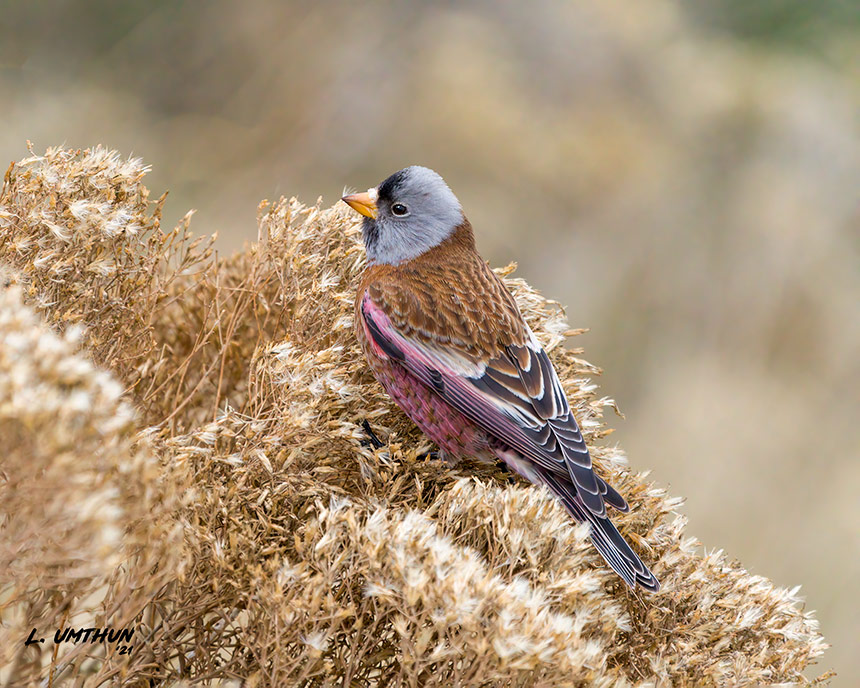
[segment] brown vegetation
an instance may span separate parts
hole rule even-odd
[[[600,467],[633,506],[618,524],[664,584],[657,596],[633,595],[601,561],[586,536],[544,491],[515,481],[493,468],[464,464],[453,469],[423,456],[427,441],[392,404],[364,367],[352,333],[352,289],[364,262],[357,229],[347,210],[303,206],[293,199],[260,206],[258,243],[225,260],[188,236],[188,219],[170,233],[159,228],[161,206],[140,183],[147,168],[103,149],[80,151],[53,149],[10,167],[0,196],[0,260],[7,266],[0,298],[0,431],[5,449],[0,482],[0,679],[13,685],[76,679],[88,685],[245,679],[248,685],[754,685],[804,680],[801,673],[827,647],[797,596],[713,552],[702,554],[677,513],[678,500],[629,470],[620,450],[593,443],[608,433],[601,414],[613,401],[595,396],[594,368],[561,345],[570,332],[560,310],[518,279],[507,281],[538,337],[550,351]],[[22,646],[34,626],[45,636],[67,626],[135,627],[135,651],[123,657],[104,644]],[[364,444],[364,418],[387,443],[375,452]]]

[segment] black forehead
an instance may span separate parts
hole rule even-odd
[[[378,199],[385,201],[390,201],[395,199],[406,183],[407,176],[407,172],[405,169],[394,173],[382,182],[378,187]]]

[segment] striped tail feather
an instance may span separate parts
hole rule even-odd
[[[640,559],[607,516],[598,516],[592,513],[581,501],[573,484],[558,475],[537,467],[543,481],[563,504],[577,522],[587,521],[591,527],[590,538],[600,554],[619,576],[632,588],[639,587],[652,592],[658,591],[660,586],[659,581]]]
[[[509,450],[497,450],[497,455],[515,471],[532,482],[546,485],[562,503],[570,515],[578,522],[587,522],[591,525],[590,539],[603,558],[622,579],[632,588],[640,587],[651,592],[659,591],[659,581],[641,560],[606,515],[600,516],[595,514],[582,502],[572,481],[567,478],[540,465],[523,458],[519,453]],[[610,486],[598,477],[601,494],[606,502],[621,512],[626,512],[629,508],[625,500]]]

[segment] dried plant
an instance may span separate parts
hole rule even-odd
[[[364,262],[358,229],[346,210],[303,206],[293,199],[259,206],[259,241],[234,257],[218,260],[208,244],[190,239],[187,219],[170,233],[159,227],[162,199],[149,201],[142,163],[99,148],[85,151],[53,149],[15,164],[7,172],[0,201],[0,259],[7,267],[0,316],[0,428],[6,449],[0,479],[0,679],[15,686],[76,680],[82,684],[179,685],[238,679],[249,685],[553,685],[750,685],[805,681],[802,672],[827,646],[794,590],[781,589],[716,552],[702,553],[675,511],[680,502],[629,469],[621,450],[595,442],[609,433],[601,414],[613,401],[597,397],[590,377],[600,372],[561,345],[571,334],[560,309],[518,279],[506,281],[556,366],[600,468],[632,503],[617,523],[664,584],[657,596],[634,595],[601,562],[586,537],[549,495],[493,467],[467,463],[451,468],[425,456],[429,445],[368,374],[352,334],[353,287]],[[28,632],[72,625],[135,627],[137,642],[133,654],[120,656],[108,645],[22,646]],[[361,423],[367,419],[385,446],[371,449]]]

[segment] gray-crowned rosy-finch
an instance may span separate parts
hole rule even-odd
[[[391,397],[441,450],[455,458],[470,456],[488,460],[501,459],[513,470],[530,481],[547,486],[577,521],[591,524],[590,538],[602,556],[627,584],[656,592],[660,584],[609,520],[606,505],[625,512],[629,507],[619,493],[593,472],[591,458],[553,366],[520,313],[510,293],[477,252],[472,229],[455,195],[437,173],[425,167],[413,166],[400,170],[367,192],[348,195],[342,199],[362,215],[368,267],[361,280],[356,298],[356,333],[373,373]]]

